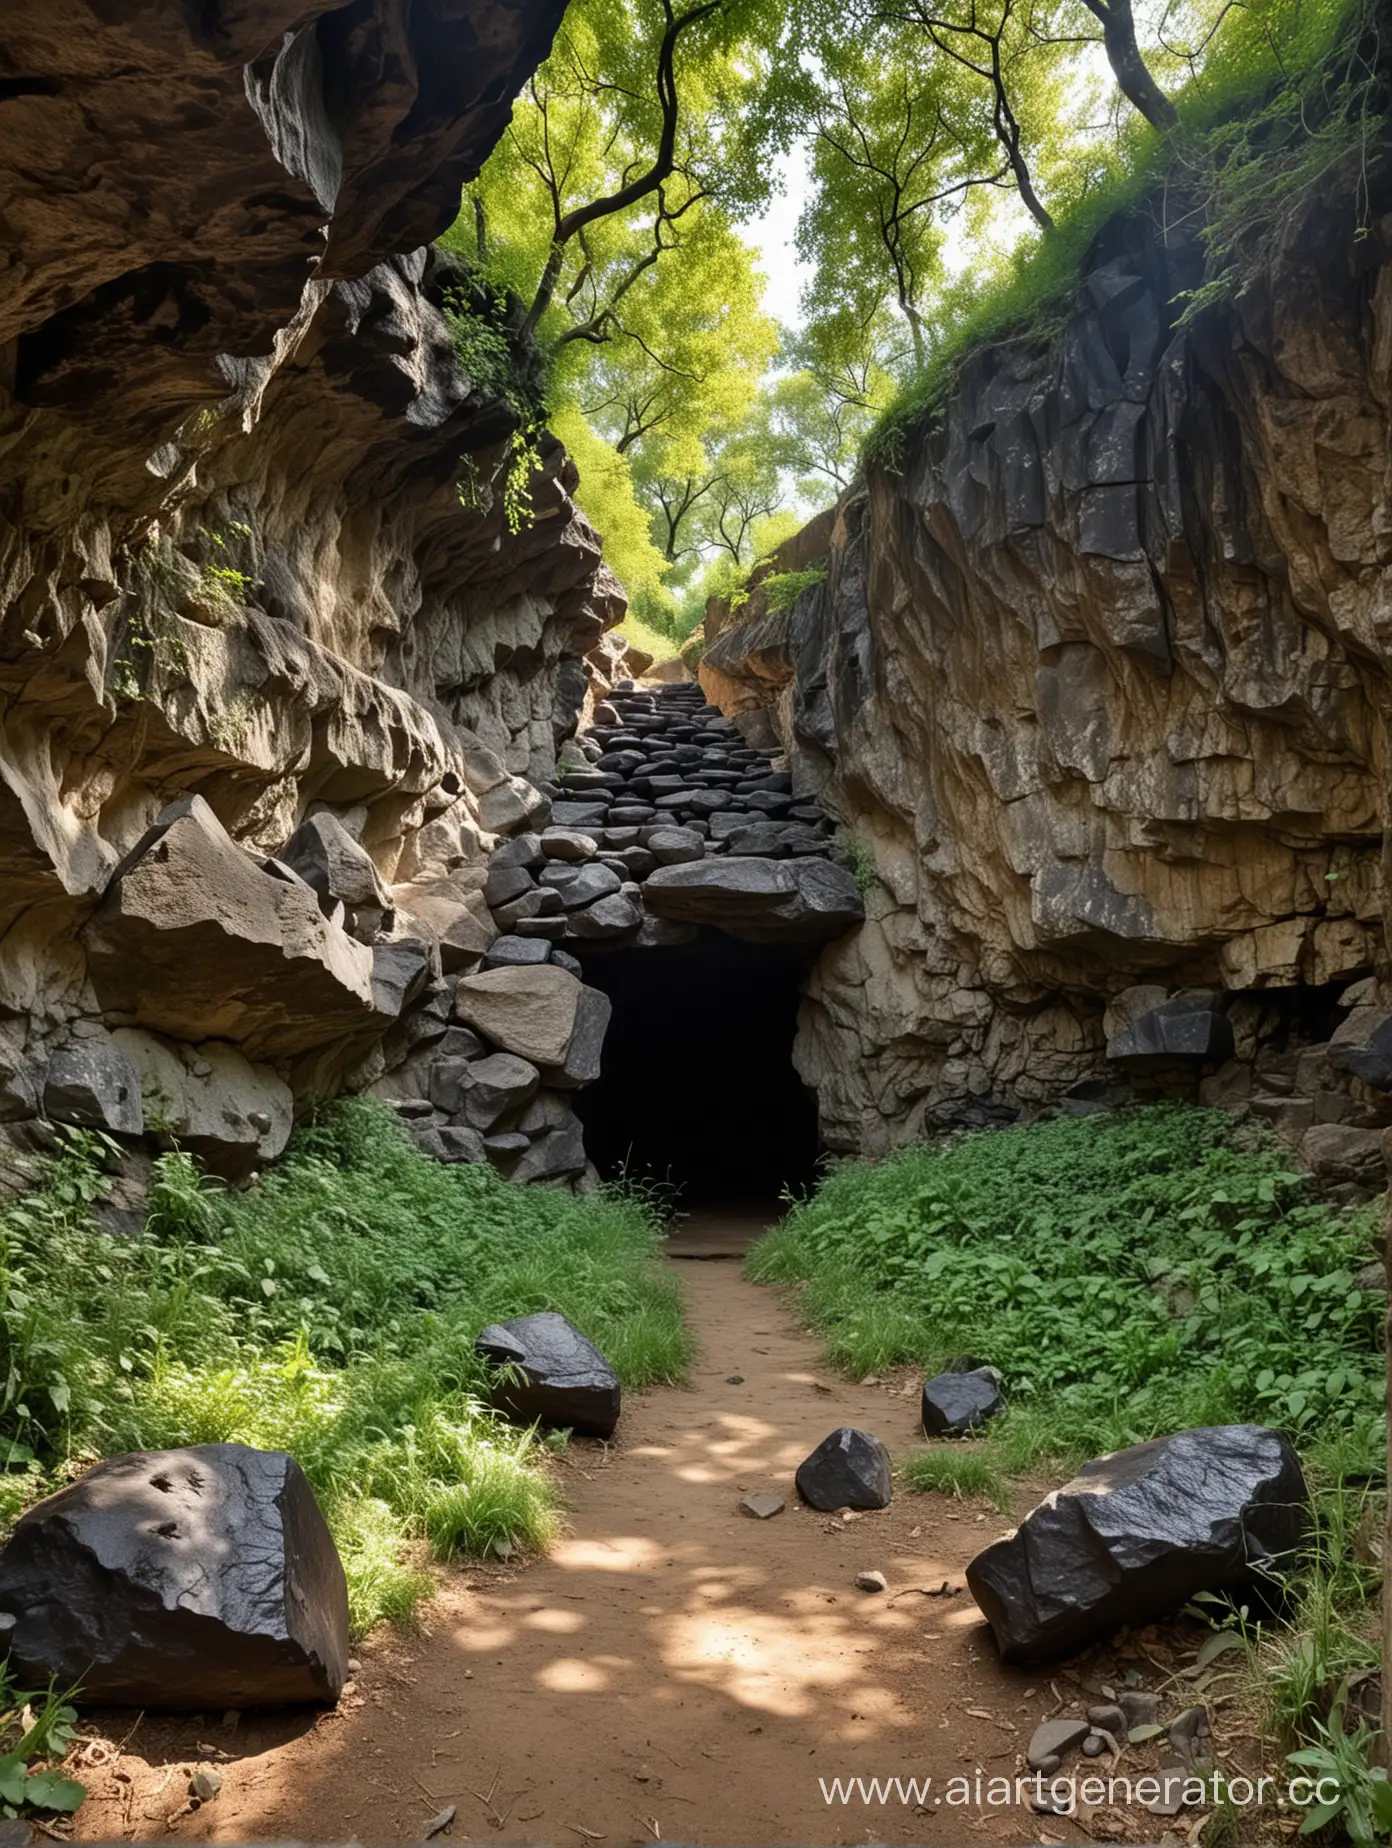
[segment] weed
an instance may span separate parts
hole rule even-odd
[[[1392,1788],[1385,1767],[1372,1765],[1370,1754],[1378,1734],[1372,1726],[1358,1725],[1352,1732],[1346,1730],[1343,1702],[1336,1705],[1328,1721],[1317,1724],[1317,1743],[1288,1754],[1288,1763],[1304,1768],[1316,1786],[1332,1784],[1336,1794],[1309,1810],[1299,1830],[1303,1836],[1338,1822],[1349,1840],[1360,1845],[1392,1839]]]
[[[907,1486],[915,1492],[944,1494],[958,1499],[981,1498],[1002,1513],[1011,1505],[1009,1489],[1000,1471],[978,1449],[952,1446],[914,1452],[903,1463],[903,1476]]]
[[[0,1810],[11,1820],[24,1812],[45,1811],[71,1814],[81,1805],[87,1793],[82,1783],[63,1775],[59,1767],[76,1737],[76,1710],[71,1704],[75,1691],[60,1692],[51,1686],[44,1693],[26,1693],[15,1689],[5,1664],[0,1663]]]
[[[849,859],[857,888],[863,896],[867,894],[877,885],[878,875],[873,847],[869,841],[852,829],[843,829],[840,833],[838,843]]]
[[[472,1342],[485,1322],[548,1308],[566,1313],[604,1349],[628,1386],[678,1377],[690,1358],[677,1283],[656,1265],[656,1218],[637,1200],[605,1192],[590,1198],[511,1186],[486,1167],[443,1167],[420,1155],[385,1108],[351,1099],[299,1133],[282,1165],[243,1195],[209,1188],[186,1153],[158,1158],[144,1232],[115,1241],[93,1227],[89,1205],[102,1188],[100,1140],[74,1135],[39,1187],[0,1211],[0,1443],[9,1446],[8,1513],[44,1490],[69,1459],[199,1442],[238,1441],[290,1451],[313,1482],[343,1554],[356,1626],[407,1613],[428,1583],[411,1547],[428,1545],[442,1556],[511,1544],[544,1545],[555,1530],[556,1508],[535,1437],[499,1422],[481,1401],[486,1381]]]

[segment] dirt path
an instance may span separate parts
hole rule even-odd
[[[218,1717],[142,1724],[118,1763],[95,1775],[79,1832],[88,1838],[171,1835],[215,1839],[412,1841],[447,1803],[458,1805],[452,1840],[567,1843],[735,1843],[1074,1839],[1070,1823],[1017,1810],[825,1804],[819,1778],[870,1776],[1012,1774],[1033,1723],[1055,1707],[1047,1677],[1002,1670],[968,1596],[893,1595],[910,1587],[962,1586],[962,1569],[995,1520],[942,1498],[901,1496],[887,1512],[842,1521],[800,1506],[790,1481],[796,1464],[832,1427],[849,1422],[875,1429],[898,1455],[916,1438],[913,1389],[844,1383],[820,1367],[817,1349],[772,1292],[746,1283],[735,1261],[682,1263],[700,1353],[689,1385],[631,1399],[615,1447],[576,1443],[560,1462],[571,1530],[550,1558],[523,1566],[449,1573],[418,1637],[378,1636],[363,1648],[361,1673],[338,1713],[307,1721],[245,1719],[233,1729]],[[759,1522],[738,1511],[741,1492],[766,1488],[788,1495],[785,1512]],[[214,1765],[223,1773],[221,1795],[197,1811],[185,1809],[190,1773]],[[854,1575],[872,1567],[887,1574],[888,1595],[858,1592]]]

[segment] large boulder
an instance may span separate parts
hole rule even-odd
[[[0,1559],[0,1631],[8,1639],[10,1671],[22,1686],[80,1686],[85,1699],[95,1703],[181,1711],[335,1702],[346,1677],[349,1644],[347,1588],[343,1567],[309,1483],[293,1458],[232,1443],[126,1455],[98,1464],[77,1482],[22,1515]]]
[[[1077,1652],[1123,1625],[1143,1625],[1169,1613],[1200,1591],[1220,1592],[1250,1585],[1270,1563],[1291,1555],[1303,1536],[1307,1495],[1298,1457],[1286,1437],[1262,1426],[1201,1427],[1143,1443],[1087,1463],[1072,1481],[1050,1494],[1010,1533],[979,1554],[967,1568],[967,1583],[993,1630],[1003,1659],[1014,1663],[1045,1660]]]
[[[93,985],[104,1008],[128,1016],[131,1022],[184,1040],[224,1039],[240,1046],[249,1058],[281,1059],[372,1029],[375,1020],[372,953],[323,915],[316,893],[300,879],[269,874],[233,841],[203,798],[192,796],[170,806],[116,870],[84,934]]]
[[[392,907],[391,899],[369,854],[330,811],[321,810],[306,819],[276,856],[314,890],[326,915],[331,914],[335,902],[341,903],[355,920],[363,913],[375,929]]]
[[[499,933],[482,888],[481,868],[467,868],[446,879],[395,887],[392,894],[395,905],[430,931],[438,944],[441,966],[447,974],[475,968]]]
[[[542,1312],[484,1328],[475,1342],[476,1353],[495,1366],[507,1369],[494,1388],[494,1403],[509,1416],[521,1422],[568,1428],[582,1434],[608,1438],[616,1427],[621,1411],[621,1389],[616,1375],[599,1349],[560,1313]]]
[[[1135,1014],[1107,1041],[1106,1058],[1128,1070],[1163,1069],[1177,1064],[1218,1064],[1233,1057],[1235,1042],[1231,1021],[1215,1006],[1215,996],[1207,990],[1195,990],[1177,994],[1156,1006]]]
[[[566,969],[550,964],[534,967],[505,967],[463,977],[456,986],[455,1014],[494,1044],[541,1068],[551,1083],[572,1086],[588,1083],[598,1076],[600,1050],[612,1007],[606,995],[588,988]]]
[[[286,1146],[293,1126],[293,1097],[289,1087],[270,1065],[250,1063],[237,1048],[217,1041],[193,1046],[177,1044],[139,1029],[116,1029],[111,1038],[138,1073],[144,1133],[172,1139],[224,1179],[239,1180],[278,1156]]]
[[[740,858],[708,858],[693,862],[659,866],[643,884],[644,905],[655,915],[678,923],[714,926],[737,938],[758,942],[820,942],[840,936],[864,918],[863,904],[853,876],[841,867],[819,859],[777,860],[753,856]]]
[[[801,1498],[820,1511],[881,1509],[889,1505],[892,1495],[892,1475],[888,1450],[877,1436],[853,1427],[842,1427],[831,1433],[798,1467],[794,1481]]]

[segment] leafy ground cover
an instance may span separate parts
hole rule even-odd
[[[418,1154],[387,1110],[348,1100],[296,1136],[284,1162],[245,1194],[212,1188],[184,1153],[159,1160],[143,1230],[112,1238],[92,1218],[109,1152],[96,1137],[76,1134],[31,1189],[0,1210],[0,1445],[9,1468],[0,1477],[0,1518],[102,1455],[189,1443],[236,1440],[291,1451],[313,1482],[346,1563],[355,1628],[408,1614],[430,1585],[423,1559],[547,1542],[558,1511],[539,1439],[501,1424],[480,1401],[483,1377],[471,1343],[487,1321],[548,1309],[561,1310],[600,1345],[628,1387],[679,1377],[689,1357],[678,1287],[657,1265],[657,1218],[640,1200],[606,1191],[584,1199],[553,1190],[513,1188],[484,1166],[443,1167]]]
[[[1006,1502],[1008,1477],[1046,1466],[1056,1474],[1091,1456],[1185,1426],[1253,1420],[1285,1429],[1300,1447],[1316,1497],[1316,1539],[1287,1630],[1248,1634],[1273,1725],[1290,1738],[1316,1737],[1349,1677],[1377,1664],[1370,1608],[1377,1580],[1371,1549],[1385,1452],[1383,1293],[1358,1286],[1373,1254],[1381,1204],[1347,1212],[1323,1203],[1272,1142],[1216,1111],[1161,1106],[970,1135],[910,1150],[879,1163],[843,1162],[752,1251],[748,1267],[755,1280],[793,1285],[800,1311],[841,1367],[860,1375],[911,1361],[931,1371],[962,1356],[1000,1368],[1011,1409],[980,1438],[912,1455],[902,1469],[909,1488]]]

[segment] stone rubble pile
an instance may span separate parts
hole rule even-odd
[[[551,826],[512,837],[491,856],[484,896],[499,934],[484,956],[484,968],[555,963],[579,972],[572,952],[596,945],[650,947],[689,941],[703,924],[758,941],[820,941],[840,934],[864,915],[851,873],[832,863],[832,827],[819,807],[796,799],[788,772],[774,768],[769,753],[746,743],[735,723],[708,705],[694,682],[643,689],[623,683],[595,707],[593,729],[563,748],[559,782],[542,786],[552,799]]]
[[[393,1105],[422,1151],[445,1163],[489,1162],[513,1180],[589,1187],[596,1178],[586,1162],[581,1124],[570,1103],[570,1093],[599,1076],[601,1049],[611,1010],[609,999],[562,966],[489,966],[485,957],[482,966],[446,984],[413,1019],[416,1038],[408,1057],[371,1087],[373,1095]]]

